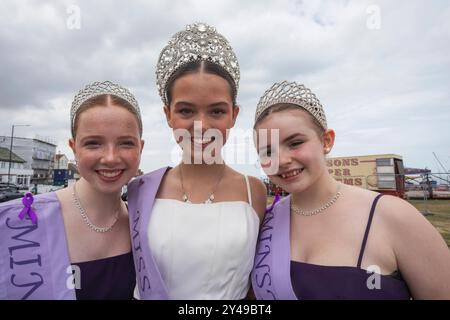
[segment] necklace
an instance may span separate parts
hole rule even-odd
[[[209,204],[213,203],[213,202],[215,198],[214,194],[224,175],[225,168],[225,164],[224,163],[222,170],[221,175],[217,182],[213,188],[211,193],[209,197],[202,203]],[[189,199],[186,192],[184,188],[182,172],[181,165],[180,168],[180,177],[182,190],[183,194],[182,198],[183,202],[190,203],[192,203]]]
[[[292,203],[292,197],[291,200],[291,211],[296,214],[298,214],[304,216],[311,216],[316,215],[322,212],[334,204],[340,196],[341,194],[340,190],[341,186],[340,182],[338,185],[336,194],[326,203],[322,206],[320,208],[309,211],[304,211],[300,208],[296,206]]]
[[[77,207],[79,211],[84,222],[94,231],[99,233],[103,233],[107,232],[111,230],[118,220],[119,212],[119,208],[116,212],[115,219],[113,223],[108,227],[99,227],[93,224],[90,220],[85,210],[82,206],[77,193],[76,190],[76,182],[73,186],[73,191],[72,193],[75,206]]]

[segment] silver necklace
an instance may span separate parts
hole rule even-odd
[[[113,223],[108,227],[99,227],[93,224],[90,220],[85,210],[82,206],[77,193],[76,188],[76,182],[73,186],[73,190],[72,194],[75,206],[77,207],[81,215],[83,221],[94,231],[100,233],[104,233],[110,231],[116,223],[118,220],[120,207],[116,212],[115,219]]]
[[[215,198],[214,194],[224,175],[225,168],[225,164],[224,163],[222,170],[221,175],[217,182],[212,190],[212,192],[210,195],[203,203],[208,204],[214,203],[213,202]],[[180,177],[182,190],[183,194],[182,198],[183,202],[189,203],[193,203],[189,200],[189,198],[184,188],[182,172],[181,165],[180,166]]]
[[[341,184],[339,182],[336,193],[329,201],[319,208],[313,210],[307,211],[305,211],[298,207],[294,205],[291,197],[291,211],[296,214],[304,216],[311,216],[316,215],[322,212],[332,206],[338,199],[341,195],[340,188],[341,188]]]

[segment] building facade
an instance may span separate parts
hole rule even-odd
[[[0,183],[10,183],[21,187],[28,188],[30,185],[33,172],[31,169],[26,169],[26,161],[14,153],[10,154],[10,150],[6,148],[0,147]]]
[[[53,178],[53,185],[56,186],[67,186],[68,184],[69,172],[69,161],[67,157],[63,154],[59,153],[55,155],[54,163]]]
[[[356,186],[381,193],[404,197],[405,189],[405,181],[403,161],[401,155],[391,154],[378,154],[376,155],[350,156],[346,157],[335,157],[327,158],[327,164],[329,173],[337,180],[345,184]]]
[[[33,184],[53,184],[53,175],[54,159],[56,151],[56,143],[44,138],[39,137],[33,138],[28,138],[14,137],[12,151],[26,162],[23,163],[24,169],[31,170],[33,172],[30,183]],[[6,148],[9,150],[11,142],[11,136],[0,136],[0,147]]]

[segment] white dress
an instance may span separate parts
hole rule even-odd
[[[249,202],[239,201],[220,202],[209,204],[193,204],[171,199],[156,199],[154,205],[148,228],[149,242],[151,250],[162,277],[167,287],[170,299],[186,300],[209,299],[213,300],[224,299],[244,299],[250,286],[249,276],[252,269],[259,227],[259,218],[251,204],[251,193],[247,176],[245,176]]]

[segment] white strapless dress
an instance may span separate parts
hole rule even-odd
[[[209,299],[213,300],[224,299],[242,299],[246,297],[250,284],[249,276],[253,266],[255,250],[259,228],[259,217],[249,203],[242,201],[219,202],[210,204],[193,204],[171,199],[156,199],[154,205],[148,228],[149,242],[151,250],[162,277],[167,287],[170,299],[185,300]]]

